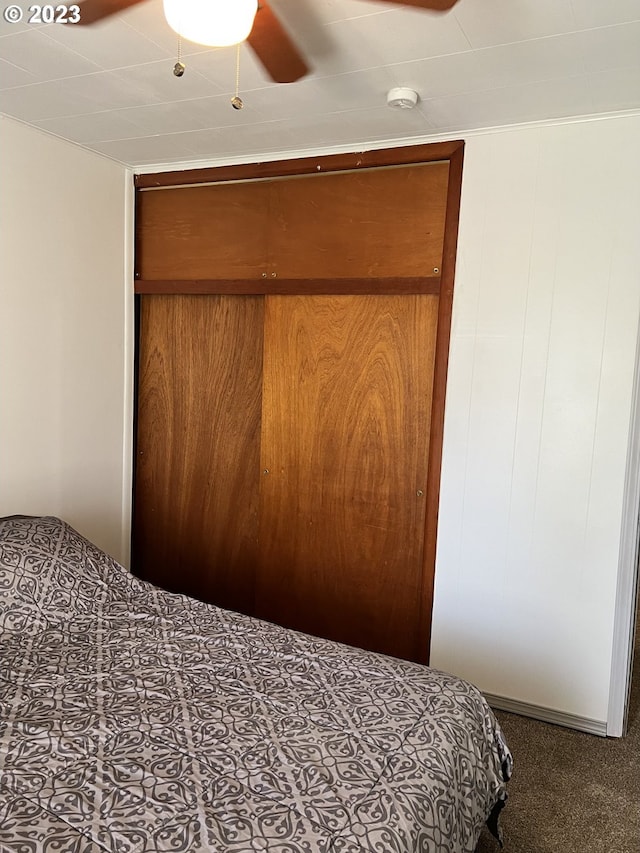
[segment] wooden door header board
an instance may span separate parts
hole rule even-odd
[[[136,293],[440,293],[449,227],[457,228],[457,206],[451,218],[451,200],[458,202],[463,143],[459,142],[307,159],[137,177],[136,248]]]

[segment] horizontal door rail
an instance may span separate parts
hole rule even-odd
[[[269,275],[263,278],[231,280],[187,279],[158,280],[148,279],[136,279],[135,284],[135,293],[139,295],[148,294],[168,294],[275,295],[294,294],[298,295],[363,294],[401,295],[418,294],[439,294],[441,281],[440,275],[417,277],[389,278],[389,277],[313,279],[283,279]]]

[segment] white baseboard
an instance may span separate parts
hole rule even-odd
[[[490,706],[495,709],[520,715],[544,722],[562,726],[602,737],[607,737],[607,721],[596,720],[543,707],[486,693],[484,693],[485,698]]]

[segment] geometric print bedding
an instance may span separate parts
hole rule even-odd
[[[480,693],[465,681],[429,668],[298,633],[160,589],[137,579],[60,519],[13,516],[0,521],[0,852],[5,853],[138,853],[217,851],[292,853],[472,853],[484,822],[504,804],[512,759],[497,722]]]

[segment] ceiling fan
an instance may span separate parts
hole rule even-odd
[[[272,80],[280,83],[293,82],[304,76],[309,69],[304,59],[266,0],[258,0],[256,13],[252,9],[251,18],[253,22],[248,36],[243,36],[240,40],[246,40]],[[78,24],[88,25],[122,12],[129,7],[136,5],[145,0],[84,0],[81,5],[81,16]],[[432,11],[445,12],[452,8],[459,0],[385,0],[385,2],[420,8]],[[180,8],[178,3],[185,0],[164,1],[168,22],[175,29],[170,19],[169,6]],[[231,5],[237,4],[237,0],[226,0]]]

